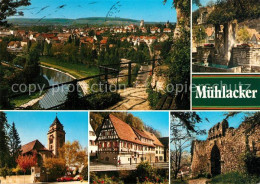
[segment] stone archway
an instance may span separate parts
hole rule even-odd
[[[211,151],[211,155],[210,159],[211,163],[211,175],[214,176],[221,174],[221,161],[220,163],[221,158],[219,148],[218,149],[217,145],[214,145]]]

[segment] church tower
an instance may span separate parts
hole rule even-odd
[[[58,156],[58,152],[61,147],[65,144],[65,134],[66,134],[63,128],[63,127],[56,114],[56,117],[52,124],[50,125],[49,130],[47,136],[48,139],[47,148],[52,151],[52,153],[56,156]]]

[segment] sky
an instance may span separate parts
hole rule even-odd
[[[200,2],[202,6],[206,6],[209,2],[215,2],[218,0],[200,0]],[[199,7],[197,5],[193,4],[192,7],[192,11],[194,11],[198,9]]]
[[[208,135],[208,130],[214,126],[216,124],[220,122],[226,117],[224,114],[228,112],[198,112],[199,116],[202,118],[202,122],[197,124],[196,127],[197,128],[201,130],[206,130],[206,134],[204,135],[196,135],[196,139],[199,140],[206,140]],[[233,117],[231,117],[228,119],[229,127],[231,127],[238,128],[241,123],[243,122],[244,118],[247,114],[247,112],[242,112]],[[190,147],[189,147],[185,150],[190,151]],[[205,120],[207,119],[204,118],[208,118],[209,122]]]
[[[45,146],[47,146],[47,134],[50,126],[53,122],[56,116],[56,112],[28,112],[30,111],[24,112],[14,112],[8,111],[6,112],[9,125],[14,121],[16,127],[19,134],[22,145],[26,144],[37,139]],[[88,112],[71,112],[67,111],[65,112],[57,112],[58,118],[63,125],[66,133],[65,137],[66,141],[71,141],[78,140],[83,148],[87,147],[88,143]]]
[[[145,124],[150,126],[159,131],[160,131],[162,137],[169,137],[169,112],[150,112],[147,111],[143,112],[131,112],[134,116],[139,117]]]
[[[174,8],[172,8],[172,0],[168,0],[168,2],[164,5],[162,0],[124,0],[120,1],[116,0],[40,0],[31,0],[31,5],[26,7],[19,8],[24,10],[24,18],[41,18],[45,16],[48,18],[67,18],[74,19],[78,18],[95,17],[106,17],[107,13],[114,4],[116,4],[113,13],[111,13],[110,17],[114,17],[129,18],[139,20],[160,22],[165,22],[169,20],[171,22],[176,22],[176,12]],[[61,9],[57,7],[64,5],[66,5]],[[44,9],[41,11],[39,10]]]

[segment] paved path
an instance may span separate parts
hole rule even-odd
[[[110,165],[99,163],[95,163],[91,162],[89,168],[90,166],[90,171],[111,171],[128,170],[136,170],[136,168],[138,164],[134,164],[130,165],[128,164],[116,166],[117,165]],[[166,169],[170,168],[169,167],[169,163],[162,162],[164,163],[153,163],[151,164],[155,167]]]
[[[147,80],[149,77],[149,73],[147,72],[148,73],[139,74],[136,79],[135,86],[120,90],[118,90],[118,92],[122,98],[123,100],[119,102],[115,105],[109,108],[109,110],[150,110],[149,102],[148,99],[148,95],[146,91],[147,90],[146,86],[147,84]],[[139,72],[152,70],[151,69],[151,66],[141,66]]]

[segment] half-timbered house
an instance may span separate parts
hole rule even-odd
[[[100,162],[113,164],[117,165],[124,164],[137,164],[143,161],[154,162],[158,161],[162,161],[165,159],[159,159],[159,155],[156,151],[159,146],[163,151],[163,146],[160,142],[155,136],[155,135],[149,132],[136,129],[132,127],[128,124],[111,114],[106,118],[104,119],[97,137],[98,149],[98,161]],[[156,156],[158,157],[156,160]]]

